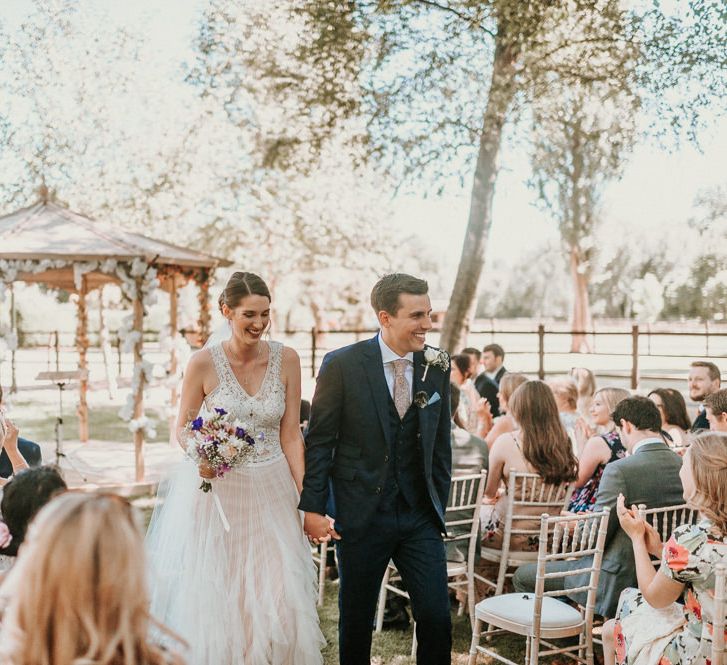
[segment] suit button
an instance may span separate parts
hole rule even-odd
[[[389,456],[387,455],[385,455],[384,460],[384,462],[388,462],[389,460]]]
[[[380,494],[382,491],[382,487],[380,486],[378,486],[375,491],[376,491],[377,494]]]

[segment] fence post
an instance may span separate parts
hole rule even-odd
[[[55,361],[56,371],[60,371],[60,352],[59,331],[55,329],[54,333],[54,341]]]
[[[638,387],[638,368],[639,346],[639,326],[635,324],[632,327],[632,359],[631,382],[631,389],[634,390]]]
[[[316,378],[316,353],[317,335],[317,331],[315,326],[311,328],[311,378]]]
[[[538,327],[538,376],[540,380],[545,380],[545,375],[544,362],[545,352],[544,345],[545,329],[543,324],[539,324]]]

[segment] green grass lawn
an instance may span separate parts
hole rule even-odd
[[[412,627],[408,631],[389,630],[373,636],[372,655],[372,663],[379,665],[409,665],[415,663],[414,659],[409,658],[412,639]],[[319,609],[321,627],[328,644],[323,652],[325,665],[338,665],[338,646],[337,629],[338,613],[337,600],[338,586],[327,582],[324,606]],[[458,617],[453,611],[453,642],[452,661],[453,665],[466,665],[471,639],[471,628],[468,616]],[[524,662],[524,638],[515,635],[509,636],[502,635],[493,639],[491,645],[500,654],[517,662]],[[496,663],[496,659],[486,658],[481,653],[478,657],[478,665],[490,665]],[[556,663],[556,658],[542,658],[541,663]],[[575,662],[562,657],[559,662]]]

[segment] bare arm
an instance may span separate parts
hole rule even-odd
[[[579,460],[578,469],[578,477],[576,483],[576,487],[582,487],[593,475],[600,464],[605,463],[610,459],[611,453],[610,449],[604,440],[599,435],[591,438],[587,441]]]
[[[194,354],[190,359],[184,374],[179,409],[176,426],[176,438],[179,445],[186,450],[182,433],[185,426],[188,422],[196,418],[206,395],[204,383],[205,375],[209,366],[210,356],[208,351],[203,350]]]
[[[495,420],[492,427],[485,437],[488,447],[492,450],[495,442],[501,435],[512,431],[512,422],[509,415],[503,415]]]
[[[302,485],[305,468],[304,451],[304,444],[299,424],[300,416],[301,386],[301,372],[299,356],[293,349],[285,347],[283,351],[282,368],[283,380],[285,387],[285,411],[281,421],[280,430],[280,436],[281,446],[285,455],[298,492],[302,492]]]
[[[506,456],[505,450],[513,438],[508,434],[504,434],[497,439],[492,447],[489,458],[489,466],[485,491],[485,498],[493,502],[497,497],[498,491],[503,478]]]
[[[15,424],[10,420],[5,417],[4,422],[5,435],[0,445],[0,450],[4,449],[8,456],[14,474],[23,469],[28,468],[28,464],[18,449],[18,441],[19,431]],[[0,485],[4,485],[6,481],[0,478]]]

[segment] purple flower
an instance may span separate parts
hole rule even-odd
[[[221,415],[226,415],[227,413],[225,409],[221,408],[214,408],[215,412]]]
[[[240,439],[245,439],[246,435],[246,434],[245,430],[241,427],[237,427],[235,430],[235,436]]]
[[[203,426],[204,422],[202,417],[199,417],[192,421],[191,428],[193,431],[197,431],[201,429]]]
[[[254,445],[256,443],[255,442],[254,438],[249,435],[246,434],[244,437],[244,441],[250,445]]]

